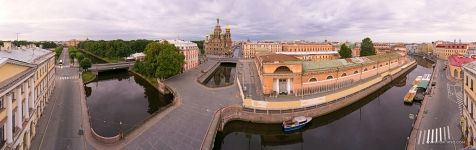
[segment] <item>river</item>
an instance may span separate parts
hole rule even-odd
[[[303,131],[290,134],[284,134],[280,124],[258,124],[239,121],[234,121],[225,125],[224,131],[218,133],[215,142],[215,149],[232,150],[257,149],[343,149],[405,149],[407,138],[410,134],[414,120],[409,116],[416,114],[420,108],[420,104],[416,103],[412,105],[404,104],[403,98],[410,88],[413,81],[417,76],[427,73],[431,73],[431,63],[421,58],[416,58],[418,65],[416,68],[407,74],[395,79],[392,83],[387,85],[383,88],[359,101],[342,109],[324,116],[314,118],[312,122]]]
[[[118,70],[99,74],[97,79],[85,85],[85,89],[87,98],[87,102],[91,125],[95,132],[102,136],[114,136],[122,131],[126,132],[138,125],[152,114],[171,102],[174,96],[170,95],[164,95],[146,81],[139,77],[127,71],[122,71]]]

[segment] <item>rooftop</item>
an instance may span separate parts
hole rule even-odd
[[[33,48],[22,48],[5,50],[1,50],[0,53],[0,58],[7,58],[33,64],[37,64],[40,63],[43,57],[49,54],[53,54],[55,53],[51,51],[35,47]]]
[[[303,71],[305,72],[318,71],[323,71],[335,69],[349,68],[358,66],[366,64],[370,64],[384,61],[395,58],[401,57],[401,55],[397,53],[386,53],[379,55],[375,55],[364,57],[358,57],[342,59],[327,60],[315,61],[284,61],[284,63],[291,63],[302,62],[303,66]]]
[[[448,57],[448,63],[449,61],[450,65],[460,67],[464,64],[469,63],[473,61],[475,61],[471,58],[465,57],[462,55],[452,55]]]
[[[313,51],[311,52],[275,52],[278,54],[293,55],[325,55],[334,54],[338,54],[338,52],[336,51]]]
[[[260,56],[260,58],[262,61],[262,63],[271,63],[280,62],[293,61],[297,61],[301,60],[296,57],[288,55],[280,54],[269,54],[271,55],[266,55]]]
[[[463,64],[463,68],[464,68],[474,74],[476,74],[476,61],[471,62],[466,64]]]

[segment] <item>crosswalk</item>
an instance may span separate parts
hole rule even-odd
[[[59,69],[64,68],[70,68],[70,65],[57,65],[56,68],[61,68]]]
[[[59,76],[58,79],[63,80],[76,79],[80,78],[77,76]]]
[[[463,105],[463,96],[461,92],[459,92],[455,94],[456,96],[456,101],[457,99],[456,103],[457,103],[460,115],[462,115],[462,111],[464,103]]]
[[[418,135],[417,145],[430,144],[439,144],[450,143],[447,141],[451,141],[451,135],[449,126],[444,126],[446,127],[432,128],[434,129],[419,130]]]

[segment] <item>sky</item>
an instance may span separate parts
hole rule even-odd
[[[460,39],[467,42],[476,40],[476,1],[472,0],[0,0],[0,40],[14,40],[18,36],[20,40],[59,40],[80,39],[104,40],[121,39],[127,40],[138,39],[170,39],[203,40],[206,35],[212,32],[218,17],[223,28],[228,24],[231,28],[231,32],[233,40],[272,40],[349,41],[353,42],[360,41],[366,37],[370,37],[373,41],[390,42],[429,42],[439,40],[451,41]]]

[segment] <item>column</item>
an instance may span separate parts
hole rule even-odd
[[[35,109],[34,103],[36,95],[35,97],[35,87],[34,89],[35,85],[33,78],[30,82],[30,86],[31,96],[30,95],[28,100],[29,106],[29,108],[34,109]]]
[[[290,94],[291,86],[291,78],[288,78],[287,81],[287,93]]]
[[[15,97],[17,98],[15,98],[17,106],[17,108],[15,120],[15,125],[21,129],[22,127],[22,99],[21,92],[20,88],[17,88],[15,91]]]
[[[7,95],[7,103],[6,101],[7,107],[7,118],[6,135],[6,143],[7,143],[11,144],[13,141],[13,124],[12,117],[13,119],[12,104],[12,95],[13,94],[9,93]]]
[[[276,79],[276,92],[278,96],[279,94],[279,79]]]
[[[29,119],[29,104],[30,90],[27,86],[25,89],[26,94],[25,101],[23,106],[25,107],[23,109],[24,113],[24,117],[27,119]]]

